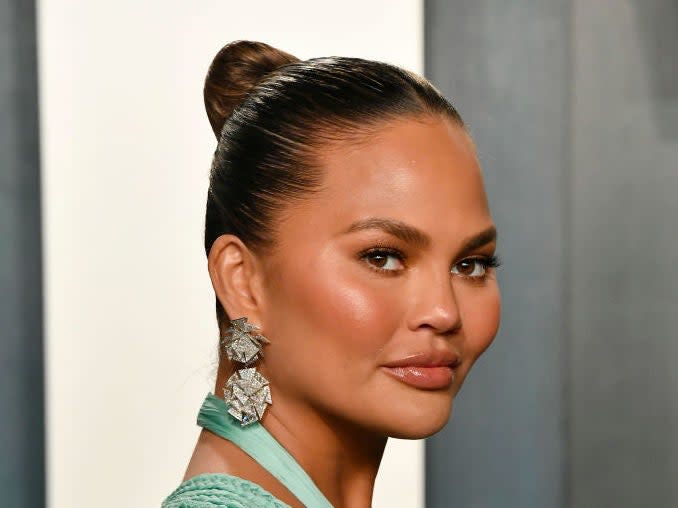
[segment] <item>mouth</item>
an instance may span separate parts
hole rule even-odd
[[[455,368],[461,363],[460,356],[450,351],[444,352],[434,352],[420,353],[387,363],[381,366],[385,373],[406,384],[416,388],[428,390],[436,390],[448,388],[455,381]]]

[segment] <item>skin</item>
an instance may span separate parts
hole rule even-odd
[[[464,129],[443,116],[390,120],[363,144],[330,146],[323,156],[324,184],[320,191],[289,205],[278,222],[276,249],[259,257],[233,235],[222,235],[214,244],[207,260],[215,294],[231,317],[247,316],[270,341],[257,367],[270,382],[273,403],[267,410],[261,423],[294,456],[334,506],[369,507],[377,471],[388,436],[414,439],[429,436],[441,429],[450,417],[453,401],[475,361],[489,347],[499,327],[500,297],[494,270],[473,259],[492,257],[497,243],[491,233],[494,228],[473,143]],[[252,480],[288,504],[300,507],[299,502],[272,476],[231,443],[203,429],[185,478],[205,472],[224,472]],[[383,364],[427,351],[451,351],[462,358],[451,385],[441,389],[419,389],[404,383],[385,372]],[[367,223],[347,233],[353,223],[376,218],[398,221],[418,230],[426,243],[398,237],[381,223]],[[214,393],[220,394],[232,368],[225,361],[220,367]],[[480,237],[480,244],[464,250],[471,239]]]

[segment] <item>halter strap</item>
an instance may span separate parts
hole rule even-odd
[[[276,478],[305,506],[309,508],[332,508],[331,504],[318,488],[310,477],[296,461],[293,457],[258,421],[243,427],[228,412],[229,405],[222,399],[208,392],[199,413],[197,421],[198,425],[232,442],[249,455],[259,464]]]

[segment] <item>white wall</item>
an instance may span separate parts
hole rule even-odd
[[[215,143],[202,106],[202,81],[211,58],[224,43],[237,39],[262,40],[303,58],[336,54],[386,60],[421,73],[423,64],[422,0],[374,1],[347,0],[330,5],[315,1],[263,2],[173,2],[156,0],[107,2],[76,0],[46,0],[38,3],[46,305],[48,502],[51,507],[84,507],[155,506],[179,483],[197,435],[196,412],[206,392],[212,389],[217,341],[213,301],[202,244],[202,231],[208,169]],[[423,506],[423,442],[391,442],[376,489],[375,506]]]

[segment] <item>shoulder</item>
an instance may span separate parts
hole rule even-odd
[[[185,481],[163,501],[161,508],[213,508],[217,507],[226,508],[289,508],[289,506],[278,499],[258,485],[250,481],[235,476],[218,473],[203,473]]]

